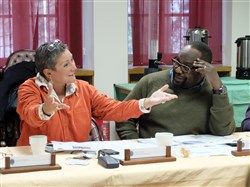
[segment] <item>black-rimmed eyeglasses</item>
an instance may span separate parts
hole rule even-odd
[[[55,41],[49,45],[48,44],[47,50],[51,52],[57,48],[62,42],[58,39],[55,39],[57,40],[53,40]]]
[[[177,68],[180,67],[183,72],[186,73],[190,73],[192,69],[193,69],[195,68],[191,68],[185,65],[177,60],[176,57],[171,59],[173,64],[173,68]]]

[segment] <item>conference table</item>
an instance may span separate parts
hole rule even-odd
[[[110,169],[105,168],[98,164],[97,158],[90,159],[88,165],[69,165],[66,161],[77,153],[62,152],[60,153],[56,153],[56,163],[60,165],[61,169],[57,170],[41,171],[6,174],[1,174],[1,182],[0,186],[6,187],[9,186],[214,186],[212,187],[219,186],[237,186],[237,187],[250,185],[250,156],[242,156],[236,157],[232,155],[223,155],[184,157],[177,157],[176,161],[144,164],[128,165],[120,165],[118,168]],[[0,148],[1,153],[11,153],[16,156],[21,155],[32,155],[31,150],[29,146],[24,146],[20,147],[4,147]],[[231,137],[236,139],[240,138],[250,140],[250,132],[241,132],[225,137]],[[138,141],[136,140],[117,140],[118,145],[124,145],[129,141]],[[1,167],[2,169],[5,165],[3,157],[1,160]],[[103,142],[103,145],[111,143],[115,141]],[[198,150],[202,151],[204,147],[201,146]],[[234,151],[237,147],[230,147]],[[98,142],[93,142],[93,144],[98,144]]]
[[[0,187],[17,186],[79,186],[83,187],[88,186],[172,186],[211,186],[215,187],[219,186],[227,187],[231,186],[238,187],[244,186],[246,187],[250,185],[250,156],[242,156],[236,157],[232,155],[194,156],[196,157],[177,157],[176,161],[144,164],[128,165],[120,165],[118,168],[110,169],[105,168],[98,164],[97,159],[95,158],[90,159],[88,165],[70,165],[65,161],[78,153],[60,152],[62,153],[56,153],[56,163],[60,165],[61,169],[57,170],[41,171],[6,174],[1,174]],[[6,147],[0,148],[1,153],[11,152],[14,156],[21,155],[31,155],[31,150],[29,146],[24,146],[22,147]],[[240,132],[226,137],[241,138],[246,139],[250,142],[250,132]],[[116,140],[121,145],[125,145],[127,140]],[[1,168],[4,168],[4,159],[1,157]],[[235,146],[229,149],[236,150]],[[133,142],[138,140],[129,140]],[[200,147],[201,151],[204,148]]]

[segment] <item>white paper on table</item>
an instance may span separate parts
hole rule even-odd
[[[226,137],[222,136],[206,135],[184,135],[180,136],[174,136],[173,139],[173,144],[171,148],[172,154],[177,157],[183,157],[181,150],[183,148],[187,151],[189,152],[189,157],[198,157],[209,156],[226,155],[230,156],[231,154],[232,156],[231,151],[236,149],[236,145],[238,138]],[[155,138],[150,138],[146,139],[138,139],[139,142],[146,144],[157,144]],[[249,140],[241,140],[244,142],[243,145],[243,149],[245,149],[249,146]],[[233,147],[226,144],[234,145]]]
[[[240,140],[244,143],[243,144],[242,148],[245,149],[250,149],[250,138],[248,139],[242,139]]]
[[[237,142],[239,138],[226,137],[222,136],[206,135],[185,135],[181,136],[176,136],[174,137],[174,141],[179,145],[177,146],[173,146],[173,152],[178,156],[176,157],[180,157],[184,156],[181,153],[181,148],[183,148],[187,151],[189,152],[189,157],[193,157],[212,156],[223,155],[232,156],[231,151],[237,149],[236,146]],[[250,144],[245,143],[243,148],[245,149]],[[247,140],[243,142],[249,142],[249,140]],[[233,146],[228,146],[230,145],[235,145]]]
[[[183,147],[188,150],[190,150],[190,156],[203,156],[224,155],[231,155],[231,150],[235,150],[236,147],[232,147],[225,144],[228,143],[236,143],[239,138],[233,138],[220,136],[206,135],[185,135],[181,136],[174,136],[173,139],[172,151],[177,157],[181,156],[180,153],[180,148]],[[76,142],[52,142],[55,149],[60,150],[70,150],[75,151],[73,150],[94,151],[97,153],[99,149],[112,149],[120,153],[117,155],[111,155],[118,159],[124,159],[124,150],[126,149],[135,150],[139,149],[137,155],[142,155],[145,153],[145,149],[153,150],[160,146],[156,142],[155,138],[148,138],[146,139],[129,140],[115,141],[94,141],[78,143]],[[246,142],[250,142],[247,139]],[[248,143],[244,145],[249,145]],[[162,150],[161,154],[164,152]]]
[[[221,145],[229,143],[236,143],[238,139],[239,138],[233,138],[221,136],[207,135],[207,134],[205,135],[190,135],[174,136],[174,141],[176,144],[183,145],[191,145],[198,144],[215,145]]]

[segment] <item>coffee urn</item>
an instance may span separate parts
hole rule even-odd
[[[246,35],[245,37],[241,37],[236,40],[235,42],[237,45],[237,60],[236,75],[236,79],[246,79],[250,80],[250,35]]]
[[[187,31],[186,36],[183,37],[186,38],[186,43],[188,44],[194,41],[201,41],[207,44],[208,46],[209,44],[209,43],[208,39],[212,37],[208,35],[210,34],[209,33],[208,30],[204,29],[202,29],[198,26],[195,26],[195,28],[192,28]]]

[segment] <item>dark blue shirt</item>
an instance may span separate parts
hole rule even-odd
[[[242,122],[241,125],[242,131],[250,131],[250,104],[246,112],[245,118]]]

